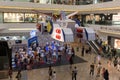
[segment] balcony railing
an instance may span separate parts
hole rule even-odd
[[[114,21],[110,20],[106,20],[104,21],[96,21],[93,23],[92,21],[84,22],[88,24],[92,24],[105,25],[120,25],[120,21]]]
[[[30,2],[34,3],[47,4],[59,4],[72,5],[83,5],[94,4],[94,1],[93,0],[89,0],[77,1],[69,1],[63,0],[65,1],[57,0],[45,0],[44,2],[40,2],[40,0],[18,0],[16,1],[18,2]],[[17,0],[13,0],[0,0],[1,1],[15,1]],[[102,1],[98,1],[100,2],[95,2],[98,3],[102,3]],[[111,2],[109,0],[107,1],[103,1],[106,2]]]

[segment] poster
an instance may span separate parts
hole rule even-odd
[[[114,42],[114,48],[119,49],[120,49],[120,39],[115,39]]]

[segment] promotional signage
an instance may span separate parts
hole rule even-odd
[[[28,40],[28,47],[31,47],[33,43],[37,45],[38,44],[38,40],[37,36],[35,36],[31,38]]]
[[[114,42],[114,48],[119,49],[120,49],[120,39],[115,39]]]

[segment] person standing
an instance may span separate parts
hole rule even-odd
[[[73,60],[73,56],[71,56],[69,60],[70,65],[70,69],[72,69]]]
[[[96,60],[98,60],[96,58],[98,57],[94,56],[94,64],[96,64]]]
[[[10,67],[8,73],[10,80],[12,80],[12,69]]]
[[[72,80],[74,80],[74,71],[72,71]]]
[[[117,62],[117,70],[120,71],[120,57],[118,57]]]
[[[116,69],[117,65],[117,59],[116,57],[113,61],[114,66]]]
[[[94,66],[93,62],[90,66],[90,74],[89,72],[90,76],[92,75],[93,77],[94,73]]]
[[[56,80],[56,71],[53,71],[53,73],[52,80]]]
[[[100,77],[100,74],[102,67],[101,63],[99,62],[97,66],[97,73],[96,77]]]
[[[53,79],[52,78],[53,73],[52,68],[53,67],[49,66],[48,75],[49,73],[49,80]]]
[[[99,54],[97,57],[97,58],[99,64],[101,60],[101,56]]]
[[[91,48],[89,45],[88,53],[91,54],[92,49]]]
[[[21,74],[21,70],[18,70],[18,72],[16,76],[17,80],[21,80],[22,75]]]
[[[58,50],[58,59],[61,64],[61,59],[62,55],[60,50]]]
[[[72,80],[77,80],[77,67],[75,66],[73,71],[72,72]]]
[[[101,74],[104,79],[104,74],[106,70],[103,66]]]
[[[82,52],[81,56],[84,56],[85,49],[83,45],[82,49],[81,54]]]
[[[109,80],[109,73],[107,69],[106,69],[104,73],[104,78],[105,80]]]
[[[79,52],[79,46],[77,46],[76,49],[77,52]]]
[[[75,51],[73,47],[72,46],[71,52],[73,57],[75,57]]]

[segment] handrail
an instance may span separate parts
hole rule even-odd
[[[98,45],[95,45],[97,44],[93,41],[92,42],[96,47],[99,51],[100,47],[99,49]]]
[[[99,53],[94,49],[96,48],[93,48],[93,47],[90,43],[88,40],[87,42],[91,48],[92,48],[97,55]]]

